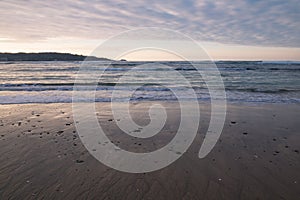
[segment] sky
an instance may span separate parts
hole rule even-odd
[[[253,0],[221,0],[215,1],[203,0],[158,0],[147,1],[135,0],[130,1],[124,0],[103,1],[89,0],[42,1],[36,0],[1,0],[0,5],[0,52],[65,52],[89,55],[98,45],[117,34],[140,27],[153,27],[164,28],[178,31],[192,38],[203,47],[211,58],[215,60],[300,60],[300,0],[267,0],[263,1]],[[173,59],[167,54],[150,54],[146,52],[125,57],[131,60],[164,60]]]

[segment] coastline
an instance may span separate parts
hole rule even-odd
[[[1,129],[0,146],[1,155],[0,182],[0,198],[5,199],[30,199],[55,198],[72,199],[76,198],[119,199],[252,199],[297,199],[300,194],[299,190],[300,178],[298,171],[300,164],[299,154],[300,146],[299,124],[300,108],[299,104],[252,104],[246,103],[238,104],[232,103],[228,104],[227,116],[223,132],[217,144],[207,157],[199,160],[198,153],[209,122],[209,104],[205,102],[200,102],[201,114],[200,127],[197,135],[192,145],[178,160],[167,167],[154,172],[143,174],[131,174],[119,172],[103,165],[89,154],[78,138],[72,117],[71,103],[29,104],[22,104],[0,105],[1,115],[0,125]],[[155,140],[144,143],[140,140],[125,140],[115,126],[108,108],[110,103],[96,103],[96,107],[102,112],[99,116],[100,121],[114,140],[120,143],[120,148],[129,148],[136,152],[149,151],[162,146],[169,140],[177,126],[177,118],[180,114],[172,102],[160,102],[170,110],[171,117],[167,123],[167,129]],[[147,109],[152,102],[137,102],[132,113],[141,124],[147,125]]]

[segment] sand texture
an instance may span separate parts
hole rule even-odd
[[[163,199],[231,199],[300,199],[300,105],[271,104],[251,105],[247,104],[237,105],[229,105],[224,129],[217,144],[209,155],[202,159],[198,159],[198,153],[207,129],[209,120],[209,106],[203,102],[201,106],[201,118],[199,131],[191,147],[176,162],[165,168],[154,172],[138,174],[123,173],[110,168],[102,164],[89,154],[78,137],[73,119],[71,104],[46,104],[0,105],[0,199],[95,199],[152,199],[156,200]],[[167,144],[176,132],[179,122],[180,113],[175,103],[163,103],[167,108],[170,115],[163,131],[152,138],[146,139],[133,138],[126,135],[117,127],[109,109],[109,103],[97,103],[97,115],[101,124],[112,141],[121,148],[136,152],[150,152]],[[150,102],[132,104],[131,115],[140,125],[147,125],[149,118],[147,112]]]

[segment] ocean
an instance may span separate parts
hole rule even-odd
[[[175,70],[182,74],[188,81],[191,85],[195,92],[199,101],[210,101],[210,96],[205,82],[198,71],[188,62],[151,62],[153,66],[161,64],[169,66],[171,68],[165,68],[161,66],[154,68],[133,68],[150,62],[115,62],[107,68],[98,81],[96,89],[95,98],[96,102],[110,102],[113,90],[119,90],[120,95],[118,100],[122,101],[123,93],[125,98],[126,94],[133,88],[138,88],[131,96],[131,101],[176,101],[176,97],[172,92],[186,89],[184,85],[169,73],[168,70]],[[239,62],[216,62],[219,71],[225,86],[226,98],[228,102],[278,103],[300,103],[300,63],[294,62]],[[52,103],[68,103],[72,102],[72,97],[74,84],[77,73],[81,66],[81,62],[73,62],[54,61],[50,62],[0,62],[0,104]],[[90,70],[93,74],[101,73],[106,67],[109,62],[89,62]],[[120,77],[126,76],[126,72],[130,71],[134,72],[127,77],[125,82],[115,87]],[[200,66],[199,70],[210,70],[205,62],[193,62]],[[157,75],[164,74],[164,84],[162,86]],[[186,95],[186,99],[189,100],[189,95]]]

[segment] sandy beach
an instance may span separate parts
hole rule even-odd
[[[300,200],[300,0],[272,1],[243,0],[239,1],[201,1],[197,0],[161,1],[94,1],[75,0],[61,1],[12,0],[0,2],[0,200]]]
[[[209,121],[209,106],[205,103],[200,103],[201,111],[201,118],[199,131],[191,147],[178,160],[167,167],[151,173],[133,174],[120,172],[103,165],[89,154],[78,137],[72,115],[71,104],[60,104],[23,104],[1,105],[0,130],[1,159],[0,174],[0,199],[156,199],[293,199],[298,199],[300,195],[300,175],[299,171],[300,163],[300,138],[299,131],[300,106],[296,104],[234,104],[228,105],[227,119],[221,136],[217,144],[209,155],[202,159],[198,159],[198,152],[206,132]],[[124,136],[116,125],[109,109],[109,103],[97,103],[99,121],[112,141],[121,148],[136,152],[148,152],[163,146],[173,137],[178,126],[178,118],[180,114],[174,103],[161,102],[171,114],[163,131],[151,139],[141,139]],[[131,115],[142,125],[148,123],[147,109],[152,102],[141,102],[132,105]]]

